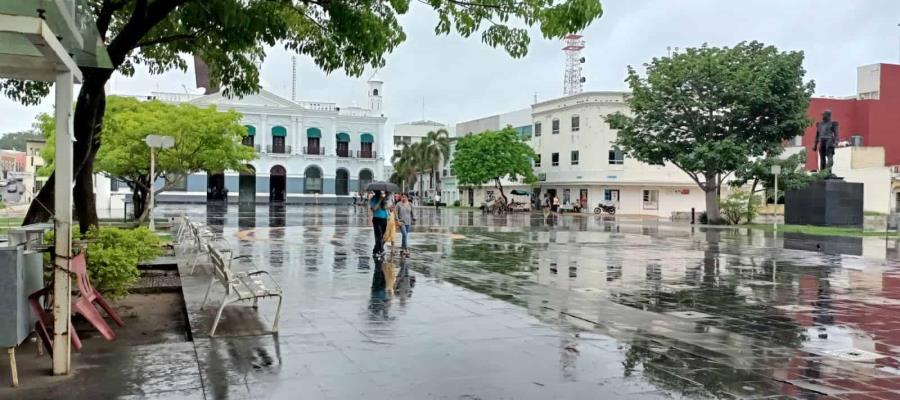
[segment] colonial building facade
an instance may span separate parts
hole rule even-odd
[[[243,98],[227,98],[218,93],[202,96],[170,93],[155,93],[154,97],[162,101],[193,104],[202,107],[214,105],[220,110],[235,110],[243,115],[242,123],[247,131],[242,144],[255,148],[258,158],[248,164],[248,172],[228,171],[210,171],[190,175],[174,190],[164,192],[159,197],[159,202],[202,202],[227,199],[232,202],[251,203],[347,203],[370,182],[384,179],[385,156],[382,152],[386,119],[382,113],[382,81],[374,77],[368,81],[368,107],[339,107],[335,103],[302,101],[294,102],[264,90]]]

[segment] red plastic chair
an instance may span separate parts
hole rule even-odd
[[[73,310],[86,318],[102,335],[106,339],[110,341],[115,340],[116,336],[115,334],[103,318],[95,306],[95,304],[99,306],[121,327],[125,326],[124,322],[115,312],[105,299],[94,289],[90,283],[87,271],[87,265],[84,252],[72,258],[70,266],[70,270],[76,277],[80,293],[78,298],[73,300],[72,304]]]
[[[48,286],[33,293],[28,296],[28,301],[32,310],[37,318],[35,325],[35,330],[46,349],[51,350],[53,338],[51,334],[54,321],[52,313],[48,308],[44,307],[44,304],[51,304],[50,298],[52,291],[52,286]],[[77,350],[81,348],[82,344],[76,330],[75,330],[70,321],[69,333],[72,346]],[[45,301],[41,302],[41,297],[45,297]],[[48,353],[52,355],[52,350]]]

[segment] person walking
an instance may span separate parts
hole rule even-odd
[[[401,197],[400,203],[395,206],[395,211],[398,220],[401,236],[401,255],[409,256],[408,243],[408,236],[410,227],[413,222],[413,210],[412,205],[409,201],[408,195],[404,194]]]
[[[377,259],[383,258],[384,248],[384,235],[386,230],[389,213],[388,210],[390,206],[388,199],[384,191],[378,191],[369,201],[369,207],[372,213],[372,221],[375,238],[375,244],[373,248],[373,256]]]
[[[436,192],[433,199],[436,211],[437,209],[438,211],[440,205],[441,197],[439,193],[437,192]]]
[[[560,202],[558,197],[555,194],[552,199],[552,203],[551,210],[554,214],[558,213],[559,209]]]

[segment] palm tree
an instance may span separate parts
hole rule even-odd
[[[439,192],[438,188],[440,181],[441,162],[448,159],[450,155],[450,140],[448,131],[444,129],[438,129],[440,130],[428,132],[421,142],[419,150],[421,166],[426,170],[430,170],[435,190]]]
[[[407,187],[414,187],[416,180],[417,174],[420,169],[419,154],[419,144],[404,145],[399,154],[392,156],[391,160],[394,170],[391,179],[392,182],[399,185],[406,191]]]

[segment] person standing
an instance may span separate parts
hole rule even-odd
[[[554,194],[552,201],[551,211],[555,214],[558,213],[560,202],[558,197]]]
[[[389,214],[388,210],[390,206],[388,203],[389,201],[384,191],[378,191],[369,201],[369,207],[372,213],[372,221],[375,238],[375,244],[373,248],[373,256],[377,258],[383,257],[384,249],[384,236],[387,226],[387,221]]]
[[[401,236],[401,255],[409,256],[408,245],[408,233],[413,221],[413,210],[412,205],[409,201],[408,195],[404,194],[401,197],[400,203],[395,207],[395,212],[397,216],[399,224]]]
[[[440,209],[439,208],[441,197],[439,193],[437,192],[436,192],[433,199],[436,211],[437,210]]]

